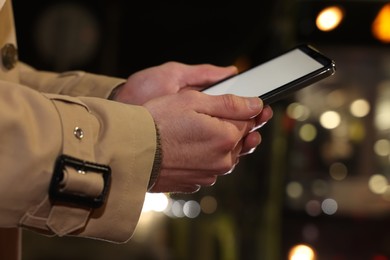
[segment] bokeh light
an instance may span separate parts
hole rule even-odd
[[[206,196],[202,198],[200,202],[201,209],[203,213],[210,214],[214,213],[217,209],[218,204],[216,198],[212,196]]]
[[[188,200],[190,201],[185,202],[183,206],[183,212],[186,217],[191,218],[195,218],[200,214],[201,210],[200,204],[197,202],[193,200]]]
[[[306,142],[310,142],[314,140],[315,139],[317,135],[317,131],[316,127],[312,124],[310,124],[308,123],[301,126],[299,130],[299,135],[302,140]]]
[[[381,9],[372,24],[372,32],[375,38],[385,43],[390,43],[390,4],[385,4]]]
[[[326,97],[326,102],[328,106],[334,108],[338,108],[342,106],[346,103],[347,95],[345,91],[346,90],[339,89],[338,89],[331,91]]]
[[[299,245],[297,245],[291,248],[288,255],[288,259],[291,260],[314,260],[316,259],[316,255],[315,252],[310,246],[301,244]]]
[[[298,121],[304,121],[308,119],[310,115],[310,110],[305,106],[297,102],[293,102],[295,103],[291,103],[287,108],[287,114],[289,117]]]
[[[365,117],[370,111],[370,105],[368,101],[364,99],[359,99],[354,101],[353,101],[350,106],[350,111],[353,116],[358,117]]]
[[[340,6],[331,6],[322,10],[318,15],[316,21],[316,25],[319,30],[324,31],[330,31],[335,29],[340,24],[343,19],[344,13]]]
[[[287,195],[291,198],[295,198],[295,199],[300,197],[301,195],[302,197],[303,189],[302,185],[298,182],[294,181],[287,184],[286,191]]]
[[[169,203],[169,200],[167,196],[163,193],[146,193],[145,199],[142,211],[145,212],[153,211],[158,212],[163,212],[167,207]]]
[[[348,170],[345,164],[338,162],[331,164],[329,171],[330,176],[335,180],[336,180],[340,181],[345,179],[347,177],[348,171]]]
[[[376,128],[381,131],[386,131],[390,129],[390,118],[389,114],[390,108],[390,80],[383,80],[377,85],[378,96],[377,100],[375,104],[376,105],[375,110],[375,116],[374,120]]]
[[[325,111],[320,117],[320,122],[323,127],[327,129],[333,129],[339,126],[339,125],[341,121],[341,119],[340,114],[334,111]]]
[[[305,206],[305,211],[306,209],[307,214],[313,217],[319,216],[322,213],[321,204],[318,200],[311,200],[307,202]]]
[[[390,141],[386,139],[379,139],[381,140],[377,140],[374,145],[374,149],[375,153],[379,156],[386,156],[390,155]]]
[[[338,209],[338,205],[337,202],[333,199],[330,198],[326,199],[322,202],[321,207],[324,213],[328,215],[332,215],[336,213]]]
[[[171,211],[173,216],[176,217],[181,218],[185,216],[183,209],[183,208],[185,201],[183,200],[177,200],[172,203]]]
[[[368,184],[370,191],[376,194],[382,194],[387,191],[386,190],[389,184],[388,185],[388,181],[386,177],[380,174],[375,174],[370,177]]]

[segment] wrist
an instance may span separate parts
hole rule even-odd
[[[158,128],[156,124],[156,150],[153,165],[149,181],[147,190],[150,191],[151,191],[154,186],[155,185],[160,173],[161,169],[162,160],[163,156],[162,151],[160,134]]]
[[[107,99],[110,100],[116,100],[118,95],[118,93],[121,88],[124,84],[125,83],[123,83],[119,85],[114,88],[111,92]]]

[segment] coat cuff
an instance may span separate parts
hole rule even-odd
[[[63,133],[63,152],[70,156],[81,160],[109,166],[111,170],[111,178],[106,199],[101,207],[94,208],[84,204],[46,198],[35,208],[25,214],[20,225],[45,233],[61,236],[69,235],[86,237],[115,242],[124,242],[130,239],[137,224],[142,208],[156,151],[156,132],[154,122],[148,111],[142,107],[125,105],[117,102],[105,101],[95,98],[75,98],[50,95],[62,121]],[[75,171],[68,173],[75,181],[67,186],[76,193],[81,188],[81,193],[87,190],[91,194],[99,195],[102,184],[99,174],[95,174],[79,177]],[[85,135],[80,140],[77,136],[76,128],[83,129]],[[75,180],[71,175],[78,177]]]

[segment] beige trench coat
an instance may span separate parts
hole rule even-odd
[[[130,239],[139,218],[153,163],[156,147],[156,134],[153,120],[148,112],[142,107],[126,105],[106,100],[110,91],[125,80],[79,72],[71,72],[59,74],[37,71],[20,62],[13,68],[8,68],[2,53],[0,63],[0,259],[20,259],[20,228],[28,228],[43,234],[61,236],[70,235],[87,237],[116,242],[124,242]],[[7,44],[16,44],[11,0],[0,0],[0,49]],[[93,163],[85,171],[66,163],[54,171],[56,160],[61,155],[66,155],[85,166],[85,161]],[[91,198],[105,198],[102,206],[89,204]],[[60,172],[60,182],[51,183],[53,172]],[[111,167],[111,178],[108,182],[103,176],[108,176],[105,166]],[[65,200],[57,196],[59,194],[75,195]],[[56,193],[50,197],[48,192],[51,186]],[[82,204],[83,198],[88,198]]]

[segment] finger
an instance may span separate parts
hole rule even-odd
[[[194,183],[184,182],[185,178],[182,176],[178,178],[174,178],[174,176],[173,175],[177,176],[178,171],[174,174],[171,174],[175,171],[167,171],[163,170],[160,174],[153,187],[151,190],[153,192],[182,192],[189,193],[194,192],[200,189],[201,185]]]
[[[212,171],[187,170],[174,169],[163,169],[160,174],[159,180],[160,179],[166,182],[176,183],[180,184],[187,185],[197,184],[203,186],[211,186],[216,182],[217,176],[220,173]]]
[[[253,118],[255,119],[241,120],[242,121],[234,120],[225,120],[225,132],[229,132],[230,131],[235,133],[235,139],[237,140],[236,145],[238,141],[242,140],[244,136],[253,131],[254,128],[256,128],[258,118]]]
[[[211,186],[215,184],[217,180],[217,176],[216,175],[208,176],[201,176],[201,175],[194,172],[193,172],[191,176],[192,177],[187,178],[184,180],[182,180],[181,184],[186,185],[195,185],[193,184],[199,185],[203,187],[207,187]]]
[[[231,159],[232,157],[231,162],[232,162],[230,168],[224,171],[220,171],[218,175],[219,176],[223,176],[231,174],[234,170],[236,166],[239,162],[239,157],[240,153],[238,152],[236,152],[234,156],[232,154]]]
[[[156,185],[149,191],[151,192],[160,193],[162,192],[167,193],[165,192],[174,193],[182,193],[189,194],[194,193],[200,190],[201,186],[197,185],[182,185],[173,187],[168,185],[160,184],[162,185]]]
[[[244,138],[243,142],[243,146],[241,152],[239,156],[242,156],[253,153],[257,147],[261,142],[261,134],[255,131],[250,133]]]
[[[203,173],[201,175],[199,172],[195,171],[168,170],[163,170],[160,175],[151,191],[156,192],[193,192],[197,191],[201,187],[211,186],[214,185],[218,177],[214,175],[207,175]]]
[[[235,66],[223,67],[216,66],[208,64],[202,64],[198,65],[187,65],[183,70],[180,79],[180,85],[185,86],[190,86],[194,87],[198,89],[202,89],[208,86],[225,78],[235,75],[238,71]]]
[[[271,119],[273,115],[273,111],[271,107],[268,105],[264,107],[261,113],[261,116],[262,120],[267,121]]]
[[[252,132],[256,131],[261,128],[272,118],[273,114],[273,113],[272,109],[268,106],[266,106],[258,116],[257,115],[255,119],[256,121],[255,126],[249,131]]]
[[[171,191],[171,193],[179,193],[190,194],[198,192],[201,188],[201,186],[199,185],[192,185],[184,186],[184,185],[179,187],[175,190]]]

